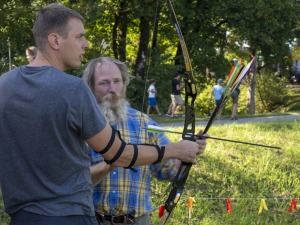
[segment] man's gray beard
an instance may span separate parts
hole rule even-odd
[[[118,96],[115,94],[107,94],[101,101],[101,103],[98,99],[98,102],[99,106],[102,111],[103,114],[106,118],[107,122],[111,125],[113,125],[119,122],[123,121],[127,119],[127,109],[130,105],[128,101],[120,95]]]

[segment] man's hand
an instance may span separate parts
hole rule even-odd
[[[203,143],[202,141],[200,142],[201,146],[195,141],[183,140],[181,140],[181,141],[167,145],[166,144],[166,148],[165,157],[170,158],[176,158],[182,161],[194,164],[196,164],[196,159],[195,161],[196,156],[203,152],[202,145],[203,147]]]
[[[195,140],[198,145],[199,145],[199,149],[200,153],[198,154],[203,154],[206,147],[206,138],[204,138],[210,135],[204,134],[203,136],[203,132],[202,130],[198,132],[195,137],[197,137]],[[199,137],[204,137],[202,138],[198,138]]]
[[[104,162],[103,162],[90,166],[91,179],[92,179],[93,186],[94,186],[100,182],[107,174],[115,169],[115,167]]]

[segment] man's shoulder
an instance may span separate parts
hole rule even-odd
[[[137,120],[142,121],[149,123],[153,123],[154,122],[148,115],[144,113],[139,110],[135,109],[131,107],[128,107],[127,110],[127,119],[133,120]]]
[[[12,77],[13,74],[17,74],[20,69],[20,67],[16,67],[18,68],[15,68],[2,74],[1,76],[0,74],[0,79],[4,79],[7,78]]]
[[[139,110],[131,107],[127,107],[127,115],[136,115],[141,116],[143,115],[148,116]]]

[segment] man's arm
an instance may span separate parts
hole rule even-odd
[[[176,89],[179,90],[183,89],[185,84],[184,83],[180,83],[176,85]]]
[[[165,152],[163,156],[162,160],[164,160],[172,158],[176,158],[182,161],[189,162],[195,164],[196,162],[195,157],[202,152],[201,151],[199,140],[195,142],[184,140],[178,142],[165,145]],[[134,166],[146,165],[151,164],[157,161],[158,157],[158,153],[157,149],[153,146],[142,145],[138,145],[138,156]],[[91,148],[93,148],[97,152],[101,152],[108,144],[112,134],[112,129],[109,125],[105,125],[107,126],[100,132],[94,136],[88,139],[87,142]],[[124,150],[118,159],[112,164],[113,166],[126,167],[131,163],[134,153],[134,149],[133,145],[125,145]],[[102,155],[105,160],[110,160],[116,155],[120,148],[122,143],[117,134],[112,145],[108,151]]]
[[[92,165],[91,164],[90,169],[91,177],[93,185],[94,186],[100,182],[108,173],[112,171],[115,167],[104,162],[103,162]]]
[[[152,93],[156,93],[157,92],[153,89],[150,89],[151,94]]]
[[[149,165],[152,176],[157,178],[159,180],[173,180],[176,175],[181,164],[181,161],[177,159],[168,159],[170,160],[166,160],[158,164]]]
[[[210,101],[211,101],[214,94],[214,89],[213,87],[211,94]]]

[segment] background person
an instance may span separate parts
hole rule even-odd
[[[202,151],[200,139],[194,142],[183,140],[177,143],[157,147],[140,145],[136,146],[122,142],[111,127],[106,121],[90,89],[82,79],[65,73],[63,71],[79,67],[85,51],[88,47],[88,43],[86,39],[82,16],[69,8],[54,3],[45,7],[38,12],[33,28],[33,34],[38,52],[36,58],[28,65],[16,68],[0,76],[0,115],[1,119],[0,134],[0,182],[5,211],[11,216],[11,225],[30,225],[34,224],[53,225],[98,225],[92,200],[92,183],[90,173],[89,149],[86,148],[86,143],[96,151],[102,153],[106,161],[114,166],[144,165],[163,160],[175,158],[196,164],[195,157]]]
[[[178,116],[177,113],[180,108],[183,112],[183,115],[181,116],[185,116],[184,107],[184,102],[181,95],[181,91],[184,87],[184,83],[181,83],[180,80],[181,77],[179,72],[175,72],[172,81],[172,89],[171,93],[172,105],[172,113],[171,117],[175,118],[176,117]]]
[[[134,167],[134,170],[120,168],[116,168],[106,177],[95,186],[93,195],[95,207],[98,213],[101,214],[105,221],[100,224],[109,225],[112,223],[124,224],[125,216],[128,220],[135,220],[135,225],[150,225],[150,212],[152,211],[151,196],[150,172],[156,177],[161,180],[170,179],[174,178],[180,165],[180,161],[175,159],[171,159],[158,164],[153,164],[149,166]],[[90,61],[87,66],[83,77],[87,82],[95,95],[99,105],[103,110],[108,121],[113,127],[119,131],[123,140],[129,143],[138,144],[145,144],[164,145],[170,142],[164,133],[153,133],[141,128],[150,125],[158,126],[158,124],[145,114],[137,110],[130,107],[126,96],[126,92],[129,81],[127,66],[118,60],[107,57],[100,57]],[[94,165],[93,167],[100,166],[104,159],[99,155],[92,151],[92,161]],[[98,179],[93,179],[96,183],[103,177],[100,173]],[[92,172],[93,178],[98,174]]]
[[[166,116],[171,116],[172,115],[172,111],[173,105],[172,100],[169,106],[167,111]]]
[[[238,101],[240,93],[240,87],[241,83],[243,85],[246,83],[245,80],[242,80],[241,82],[231,94],[232,102],[233,103],[232,107],[232,111],[231,120],[238,120],[237,114],[238,108]]]
[[[235,90],[231,93],[232,103],[233,104],[232,107],[232,111],[231,120],[238,120],[237,115],[238,104],[238,100],[240,92],[239,86],[241,85],[238,85]]]
[[[150,111],[151,107],[154,107],[156,109],[158,116],[162,116],[162,113],[160,113],[156,100],[156,95],[157,91],[155,85],[156,81],[153,79],[150,80],[150,85],[148,89],[148,100],[147,115],[149,116]]]
[[[26,56],[26,58],[30,64],[33,60],[34,60],[37,54],[37,48],[35,46],[31,46],[27,48],[26,48],[25,52]]]
[[[211,99],[213,95],[214,97],[216,107],[219,104],[223,94],[224,90],[223,85],[223,81],[222,79],[218,79],[216,86],[215,84],[212,90],[211,97]]]

